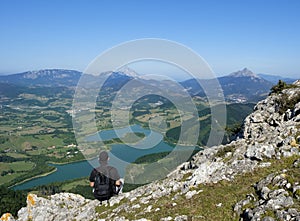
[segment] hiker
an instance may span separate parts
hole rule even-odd
[[[118,172],[116,168],[113,167],[108,165],[108,163],[109,157],[107,152],[105,151],[101,151],[103,152],[100,152],[98,160],[99,160],[100,166],[96,168],[93,169],[90,175],[89,182],[90,180],[90,186],[93,187],[93,193],[96,199],[98,199],[102,204],[102,201],[106,200],[108,201],[113,195],[117,195],[121,192],[123,183],[122,183]]]

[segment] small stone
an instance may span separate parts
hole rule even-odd
[[[288,212],[291,216],[295,217],[299,215],[300,215],[300,211],[299,213],[295,208],[290,208],[289,207]]]
[[[152,208],[152,205],[148,206],[145,210],[146,214],[147,213],[151,212]]]
[[[271,190],[267,187],[263,187],[261,190],[260,196],[265,200],[267,200],[269,198],[268,194],[269,194]]]
[[[293,166],[295,167],[299,167],[300,165],[300,159],[298,159],[294,161]]]
[[[186,215],[183,215],[175,217],[174,221],[188,221],[188,216]]]
[[[286,186],[287,189],[289,189],[293,186],[292,185],[291,183],[287,183]]]
[[[136,204],[131,207],[134,209],[139,209],[141,206],[138,204]]]
[[[136,200],[138,198],[134,197],[129,200],[132,202]]]
[[[291,218],[292,218],[290,214],[286,213],[284,215],[284,220],[291,220]]]
[[[275,219],[271,217],[267,216],[268,217],[265,217],[261,220],[264,221],[275,221]]]
[[[197,191],[195,190],[187,192],[185,196],[186,196],[186,199],[191,199],[196,193],[197,195]]]

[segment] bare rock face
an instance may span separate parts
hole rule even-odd
[[[38,197],[34,194],[29,194],[27,197],[27,207],[19,210],[18,215],[18,220],[23,221],[32,220],[39,221],[62,220],[91,220],[96,217],[94,207],[100,204],[97,200],[89,200],[79,195],[70,193],[61,193],[53,195],[48,198]]]
[[[300,92],[299,89],[286,89],[283,94],[273,95],[258,103],[255,107],[255,111],[251,114],[245,119],[244,130],[244,138],[251,142],[255,142],[274,143],[274,140],[276,145],[282,145],[283,140],[279,140],[280,135],[284,135],[284,137],[288,137],[289,132],[294,133],[297,131],[295,122],[299,122],[299,114],[300,102],[296,103],[291,109],[287,107],[288,109],[283,114],[279,113],[279,112],[284,110],[281,102],[286,102],[286,98],[287,99],[291,100],[298,96]]]
[[[119,216],[120,212],[143,215],[145,217],[149,214],[161,210],[150,203],[160,198],[171,195],[175,199],[180,195],[189,200],[202,192],[192,189],[197,185],[205,183],[216,183],[222,180],[231,181],[236,175],[252,171],[257,168],[272,166],[270,159],[278,159],[295,155],[299,156],[300,126],[300,102],[295,98],[300,97],[300,86],[283,90],[280,94],[272,95],[257,104],[253,113],[246,118],[244,124],[243,136],[230,144],[217,146],[205,149],[193,156],[190,162],[183,163],[163,180],[157,181],[112,198],[108,204],[104,203],[101,207],[112,207],[113,211],[109,213],[104,210],[100,214],[95,212],[95,207],[99,206],[99,202],[95,200],[88,200],[79,195],[67,193],[61,193],[45,198],[30,194],[27,199],[27,207],[20,210],[18,214],[18,221],[37,220],[121,220],[126,220],[125,216]],[[270,221],[275,219],[267,215],[267,211],[273,211],[278,220],[300,220],[300,212],[293,207],[300,198],[300,184],[296,182],[290,182],[285,175],[288,171],[271,174],[254,185],[257,195],[249,194],[234,206],[234,211],[244,220],[259,220]],[[185,213],[171,217],[162,217],[162,220],[189,220]],[[5,214],[1,217],[1,221],[8,220],[15,220],[11,215]],[[296,160],[293,165],[299,168],[300,161]],[[172,201],[169,206],[177,206]]]

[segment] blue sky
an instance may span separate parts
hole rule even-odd
[[[148,1],[144,0],[111,1],[97,0],[66,1],[58,0],[45,1],[35,0],[0,0],[0,74],[6,74],[48,68],[63,68],[83,71],[94,58],[104,51],[123,42],[143,38],[162,38],[178,42],[187,46],[192,49],[205,59],[217,75],[225,75],[240,69],[247,67],[257,73],[264,73],[296,78],[300,76],[300,1],[296,0],[221,0],[202,0],[189,1],[155,0]]]

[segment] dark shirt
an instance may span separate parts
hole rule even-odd
[[[98,167],[93,169],[90,175],[89,180],[91,182],[95,182],[95,178],[98,171],[99,172],[103,173],[112,180],[114,180],[115,181],[120,179],[120,176],[116,168],[113,167],[108,165],[101,165]]]

